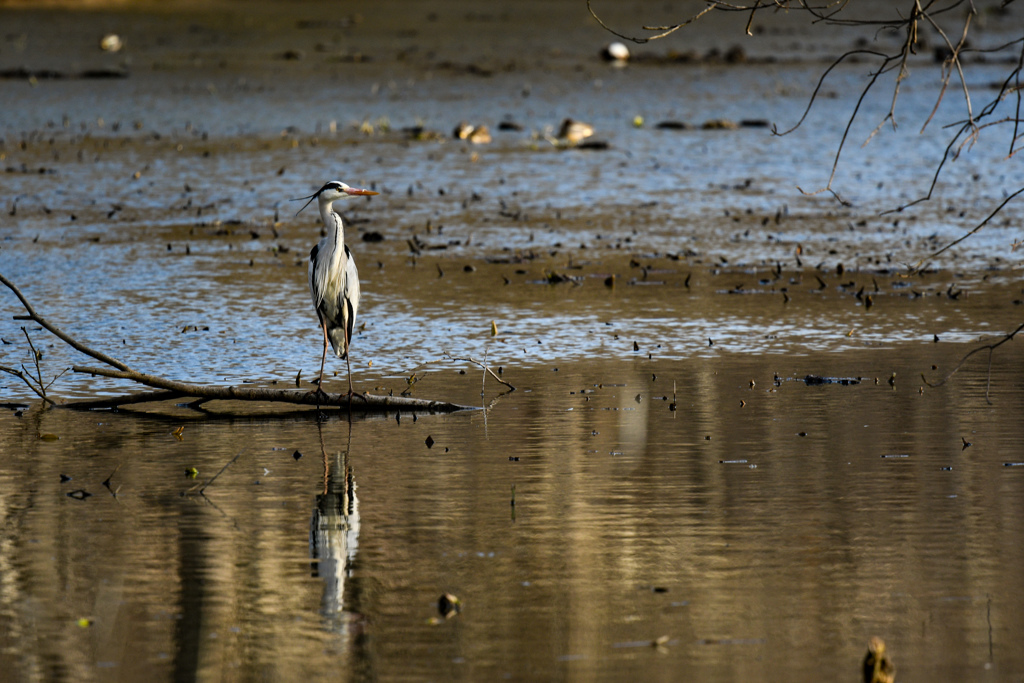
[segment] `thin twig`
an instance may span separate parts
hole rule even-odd
[[[986,402],[991,404],[989,393],[991,381],[991,371],[992,355],[995,349],[1008,341],[1012,341],[1017,334],[1024,330],[1024,322],[1013,331],[1005,336],[997,342],[978,347],[967,353],[955,367],[944,377],[940,380],[934,383],[928,381],[922,372],[922,379],[927,386],[932,387],[938,387],[943,385],[955,374],[959,371],[968,360],[976,354],[982,351],[988,351],[988,378],[986,388]]]
[[[491,375],[495,380],[507,387],[514,392],[516,387],[496,375],[485,363],[470,357],[456,357],[447,352],[442,352],[444,359],[438,359],[424,362],[411,370],[414,375],[417,370],[426,366],[441,363],[447,360],[472,363],[482,368],[486,373]]]
[[[47,321],[35,311],[31,304],[16,285],[0,273],[0,282],[7,287],[18,297],[28,314],[28,319],[33,320],[70,346],[84,354],[120,370],[131,372],[129,366],[107,355],[92,349],[71,337],[58,328]],[[15,316],[15,319],[25,319],[21,316]]]
[[[46,396],[31,380],[31,378],[26,376],[24,372],[7,366],[0,366],[0,371],[5,372],[19,378],[38,396],[43,400],[51,405],[57,405],[54,401]]]
[[[997,214],[1001,212],[1005,205],[1024,192],[1024,187],[1021,187],[1003,200],[987,217],[971,230],[929,255],[928,255],[909,267],[911,273],[918,272],[919,267],[924,263],[933,259],[962,242],[979,231],[994,218]]]
[[[40,363],[41,354],[35,348],[26,328],[22,325],[21,329],[29,345],[36,371],[36,380],[45,397],[45,387],[42,379]]]
[[[513,391],[515,391],[516,387],[496,375],[485,363],[470,357],[456,357],[446,353],[444,355],[450,359],[456,361],[473,363],[482,368],[498,382]]]
[[[681,28],[690,24],[696,21],[709,12],[715,9],[720,3],[711,3],[704,9],[689,19],[677,24],[670,26],[644,26],[642,29],[652,31],[663,31],[660,34],[646,37],[633,37],[622,34],[609,27],[596,13],[591,6],[592,0],[587,0],[587,7],[589,12],[602,27],[609,32],[618,37],[638,44],[642,44],[668,36]]]

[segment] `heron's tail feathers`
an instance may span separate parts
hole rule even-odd
[[[345,332],[343,327],[337,327],[328,330],[328,336],[333,350],[337,357],[344,359],[347,357],[347,350],[345,340]]]

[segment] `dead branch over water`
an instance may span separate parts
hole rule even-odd
[[[842,14],[856,5],[845,0],[756,0],[751,4],[710,0],[701,11],[675,24],[662,26],[641,26],[653,35],[631,36],[612,29],[600,17],[592,6],[594,0],[586,0],[587,8],[601,26],[617,37],[637,43],[644,43],[666,37],[704,18],[713,11],[747,14],[746,34],[751,36],[755,15],[768,15],[767,22],[779,9],[789,13],[804,12],[811,22],[844,27],[864,27],[904,35],[899,48],[888,52],[866,49],[850,50],[834,59],[819,78],[801,118],[788,130],[771,129],[775,135],[786,135],[801,127],[820,94],[825,81],[835,68],[850,58],[865,58],[877,61],[850,114],[833,158],[830,175],[825,186],[812,192],[797,188],[803,194],[829,193],[843,205],[849,204],[832,185],[853,125],[864,103],[883,75],[895,74],[888,110],[868,138],[865,144],[887,123],[897,128],[897,107],[902,84],[910,75],[908,64],[924,43],[922,34],[929,29],[938,44],[933,53],[940,66],[935,105],[921,127],[922,133],[934,118],[954,76],[962,99],[962,118],[946,126],[951,132],[942,158],[936,165],[926,194],[884,212],[898,212],[931,199],[948,162],[955,161],[963,151],[978,142],[984,129],[997,128],[1005,131],[1008,143],[1005,159],[1012,159],[1020,149],[1024,90],[1024,37],[990,48],[971,47],[968,40],[978,11],[972,0],[951,0],[945,3],[934,0],[907,0],[891,3],[891,15],[881,17],[857,18]],[[997,92],[980,109],[975,106],[965,73],[963,57],[970,54],[986,57],[1002,54],[1007,56],[1010,67]],[[912,268],[950,248],[982,228],[1012,200],[1024,193],[1024,186],[1005,189],[1004,198],[989,216],[963,237],[948,244]],[[957,10],[964,14],[958,35],[943,28],[938,21]]]
[[[46,389],[53,383],[44,384],[38,362],[39,356],[32,348],[36,361],[36,376],[32,377],[30,371],[0,366],[0,370],[20,378],[49,404],[74,409],[114,408],[122,406],[171,400],[196,399],[188,405],[194,408],[205,402],[214,400],[255,402],[315,406],[337,406],[355,413],[368,413],[395,410],[414,410],[438,412],[452,412],[474,408],[447,402],[399,396],[363,395],[351,397],[347,394],[332,394],[310,391],[244,386],[213,386],[169,379],[141,372],[75,339],[41,316],[15,284],[0,273],[0,282],[17,296],[27,314],[13,316],[18,320],[29,320],[36,323],[65,343],[85,355],[110,367],[99,367],[76,365],[71,368],[73,372],[130,381],[153,390],[100,399],[88,399],[58,403],[46,395]]]
[[[965,365],[968,360],[976,354],[984,351],[988,351],[986,390],[985,397],[988,404],[992,404],[990,397],[992,364],[993,354],[996,348],[1014,339],[1017,334],[1024,330],[1024,322],[1015,329],[1002,337],[999,341],[984,345],[976,348],[964,355],[958,364],[940,380],[931,383],[922,373],[922,379],[927,386],[932,387],[938,387],[943,385]]]

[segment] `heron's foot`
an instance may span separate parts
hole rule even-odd
[[[327,393],[318,385],[316,389],[309,392],[308,396],[315,397],[319,401],[325,403],[329,403],[329,397]]]
[[[362,393],[351,391],[348,394],[349,402],[353,396],[358,397],[366,403],[370,403],[365,393]]]

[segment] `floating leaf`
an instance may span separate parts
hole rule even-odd
[[[438,605],[438,610],[440,614],[446,618],[450,618],[461,611],[461,602],[458,597],[449,593],[445,593],[439,598]]]

